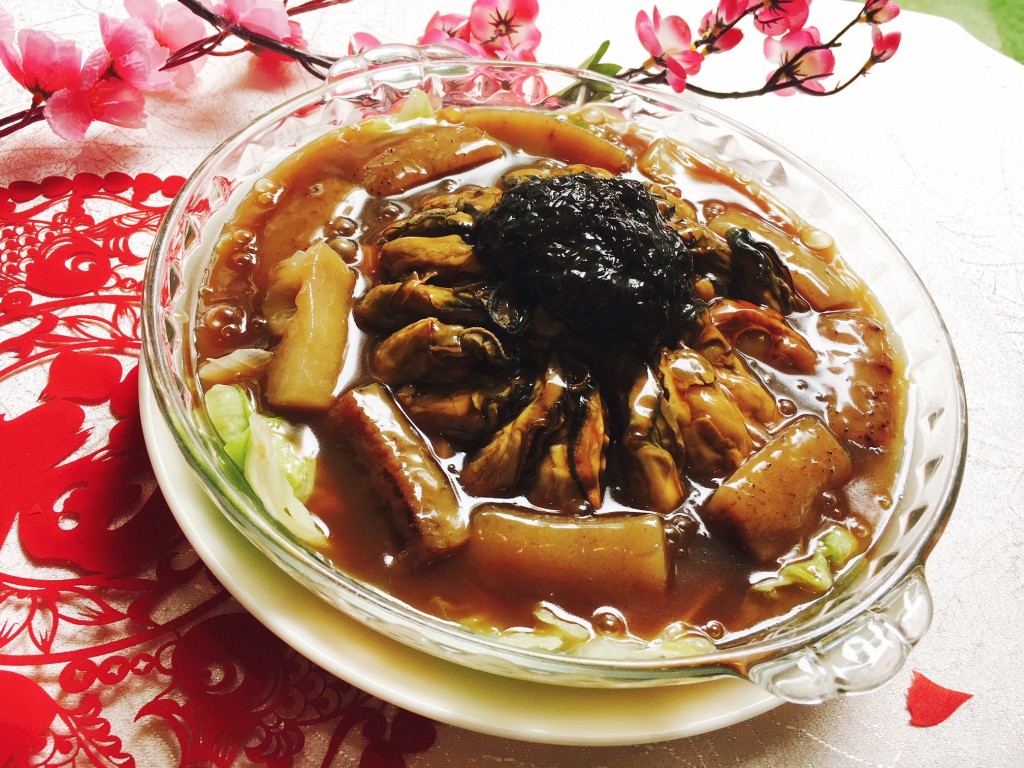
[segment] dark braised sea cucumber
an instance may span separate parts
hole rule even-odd
[[[521,301],[540,306],[587,341],[645,352],[677,339],[704,306],[692,293],[693,255],[662,216],[655,200],[642,182],[621,178],[601,178],[587,173],[529,180],[507,190],[498,204],[479,219],[475,234],[475,251],[480,262],[513,285]]]

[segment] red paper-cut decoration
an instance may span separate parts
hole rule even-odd
[[[138,397],[139,307],[145,258],[161,217],[184,178],[114,173],[15,182],[0,189],[0,448],[0,654],[0,765],[74,768],[97,765],[134,768],[139,734],[159,731],[171,752],[161,764],[172,768],[199,763],[224,768],[240,763],[279,768],[333,765],[343,748],[356,748],[363,768],[404,768],[407,755],[429,749],[437,736],[433,722],[390,706],[319,669],[269,633],[216,584],[177,527],[155,481],[143,442]],[[326,750],[313,755],[305,735],[311,728],[330,735]]]
[[[27,242],[25,246],[38,245],[40,249],[35,258],[25,267],[25,286],[32,291],[52,297],[70,297],[98,291],[104,287],[114,274],[110,256],[81,231],[59,232],[43,244]]]
[[[40,685],[21,674],[0,670],[0,765],[20,766],[29,765],[29,758],[45,747],[47,740],[46,735],[58,712],[58,706]]]
[[[58,353],[51,363],[49,371],[49,383],[39,397],[43,400],[63,399],[83,405],[95,405],[109,400],[115,386],[120,382],[122,370],[119,362],[112,357],[71,351]]]
[[[974,695],[945,688],[935,683],[921,673],[914,671],[912,682],[907,694],[907,707],[911,716],[910,725],[924,727],[933,726],[945,721],[964,703]]]
[[[137,400],[137,377],[133,370],[122,380],[121,364],[110,356],[80,353],[59,353],[51,363],[50,382],[42,394],[50,399],[11,421],[0,420],[0,482],[7,492],[0,496],[0,535],[7,532],[19,511],[19,533],[24,550],[39,564],[72,564],[83,571],[116,574],[132,572],[153,559],[177,530],[161,495],[155,493],[155,481],[142,442]],[[72,458],[87,440],[86,413],[79,403],[110,403],[111,414],[118,418],[108,429],[106,444],[82,457]],[[126,398],[133,407],[123,405]]]

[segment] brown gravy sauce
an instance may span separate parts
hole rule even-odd
[[[282,415],[294,423],[308,425],[320,442],[316,487],[307,505],[331,530],[324,556],[350,575],[378,586],[411,606],[456,621],[472,620],[500,628],[535,625],[534,608],[541,602],[610,630],[650,638],[674,621],[703,628],[711,638],[728,640],[789,611],[813,596],[793,588],[768,597],[749,588],[754,577],[764,570],[727,535],[703,524],[683,553],[673,558],[671,587],[665,594],[609,604],[598,595],[561,593],[519,583],[486,585],[462,551],[425,567],[409,568],[384,506],[372,490],[350,446],[327,434],[321,416],[293,411]],[[217,358],[241,347],[270,348],[274,343],[260,315],[260,295],[276,262],[319,241],[340,238],[348,263],[358,271],[357,297],[379,281],[375,264],[382,229],[411,211],[420,197],[469,184],[491,185],[509,169],[553,162],[505,146],[505,157],[392,198],[375,198],[350,179],[375,138],[348,127],[327,135],[288,158],[252,188],[223,231],[201,290],[196,339],[199,360]],[[736,210],[768,224],[783,236],[797,241],[808,228],[732,174],[683,154],[658,166],[659,182],[670,182],[694,207],[701,224]],[[890,506],[900,460],[899,433],[888,444],[872,450],[851,447],[855,476],[837,491],[823,494],[817,505],[821,515],[845,523],[865,547]],[[845,396],[848,371],[820,366],[813,376],[783,373],[747,357],[748,363],[789,416],[823,413],[822,392],[829,387]],[[346,377],[338,391],[373,380],[367,366],[368,336],[350,322]],[[826,245],[815,254],[850,286],[854,310],[882,319],[867,287],[845,269],[832,247]],[[815,332],[820,313],[813,310],[788,318],[819,352],[827,353],[832,342]],[[697,515],[713,488],[691,483],[683,511]],[[600,513],[624,509],[616,476],[611,476]],[[464,456],[441,445],[442,464],[456,477]],[[262,410],[270,410],[262,396],[259,381],[246,382]],[[889,405],[900,415],[904,406],[902,389],[896,389]],[[630,136],[626,144],[641,144],[651,138]],[[651,181],[634,167],[626,175]],[[529,506],[523,497],[511,501]]]

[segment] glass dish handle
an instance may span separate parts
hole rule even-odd
[[[818,704],[841,695],[871,691],[886,683],[901,669],[910,651],[926,632],[932,617],[932,599],[925,580],[923,566],[918,566],[906,576],[902,582],[871,608],[837,633],[813,645],[780,658],[758,664],[749,669],[749,680],[785,701],[802,704]]]

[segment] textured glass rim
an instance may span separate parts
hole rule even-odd
[[[159,407],[187,461],[213,500],[243,534],[281,567],[332,604],[381,631],[380,622],[395,622],[404,628],[397,638],[408,643],[408,630],[421,633],[456,654],[485,654],[539,673],[607,675],[609,684],[634,677],[652,680],[741,673],[755,663],[779,657],[831,637],[885,598],[915,567],[922,564],[941,533],[953,509],[963,475],[967,435],[966,406],[962,376],[947,329],[918,275],[896,246],[859,205],[816,170],[784,148],[747,127],[688,98],[641,86],[629,86],[597,74],[555,65],[507,63],[461,57],[445,58],[439,61],[419,61],[421,71],[432,66],[525,69],[599,83],[636,96],[659,109],[702,115],[760,146],[800,172],[832,198],[845,205],[880,237],[897,260],[905,279],[912,279],[941,335],[943,350],[948,354],[956,391],[955,410],[961,428],[939,503],[929,510],[927,525],[915,525],[909,540],[903,532],[900,552],[870,579],[870,592],[858,584],[855,599],[845,600],[840,610],[830,610],[806,623],[771,636],[689,657],[625,660],[595,659],[515,647],[409,607],[379,589],[351,577],[322,560],[254,506],[254,499],[224,478],[214,448],[193,428],[190,411],[178,396],[173,373],[163,364],[160,277],[173,227],[184,214],[187,202],[199,189],[205,171],[227,151],[243,145],[270,124],[302,106],[325,102],[330,93],[350,77],[366,78],[380,72],[417,65],[416,61],[402,60],[373,67],[351,69],[313,90],[292,98],[241,129],[210,154],[184,184],[161,223],[147,268],[143,297],[143,351]]]

